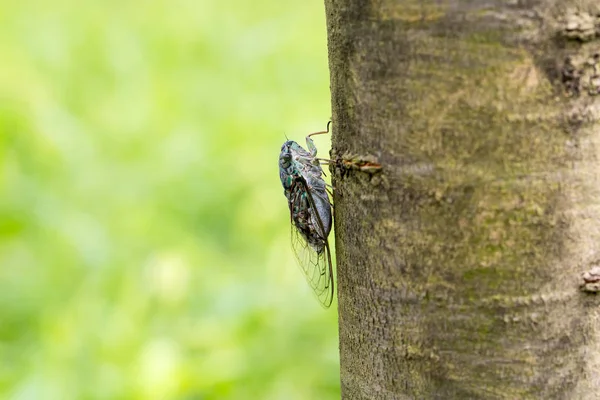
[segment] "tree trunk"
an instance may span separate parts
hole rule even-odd
[[[326,0],[333,115],[334,192],[342,390],[344,399],[600,399],[599,298],[580,289],[581,274],[600,261],[600,20],[599,0],[452,0]]]

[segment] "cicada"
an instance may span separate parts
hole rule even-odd
[[[309,284],[324,307],[329,307],[333,299],[334,291],[334,280],[331,253],[328,242],[328,238],[332,225],[332,207],[328,197],[327,186],[323,178],[324,173],[317,157],[317,150],[311,136],[329,132],[329,122],[326,131],[318,132],[308,135],[306,139],[308,151],[294,141],[288,140],[282,146],[279,158],[279,167],[280,177],[284,190],[284,194],[287,199],[290,212],[292,247],[299,264]]]

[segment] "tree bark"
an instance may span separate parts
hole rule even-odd
[[[333,163],[342,399],[599,399],[600,391],[599,298],[580,289],[581,274],[600,261],[600,3],[596,0],[405,0],[326,0],[333,120]]]

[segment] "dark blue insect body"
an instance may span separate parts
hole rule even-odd
[[[334,287],[332,261],[327,237],[331,231],[332,223],[332,210],[323,176],[323,171],[319,162],[316,158],[317,150],[311,138],[306,137],[308,152],[297,143],[289,140],[284,143],[281,149],[279,160],[280,177],[288,203],[292,228],[292,246],[297,259],[310,285],[323,305],[328,308],[333,299]]]

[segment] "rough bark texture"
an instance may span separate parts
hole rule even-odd
[[[600,393],[599,299],[578,289],[582,273],[600,261],[600,1],[568,0],[326,0],[333,116],[334,195],[340,329],[342,399],[599,399]]]

